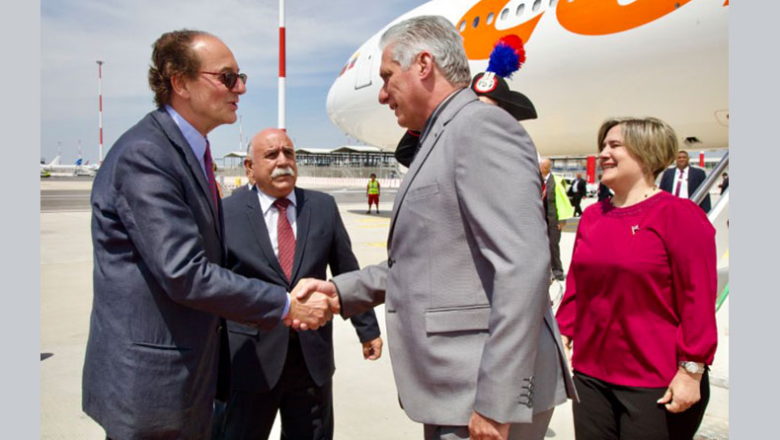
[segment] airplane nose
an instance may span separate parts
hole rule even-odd
[[[360,47],[343,71],[335,80],[329,91],[326,104],[327,113],[332,123],[349,136],[369,145],[392,151],[395,149],[405,130],[398,126],[395,115],[387,106],[380,104],[378,98],[383,83],[379,75],[379,69],[381,62],[381,53],[378,42],[380,36],[378,33]]]
[[[342,86],[337,78],[336,80],[332,85],[327,96],[326,109],[328,116],[333,124],[335,125],[343,131],[348,132],[344,125],[344,113],[343,102],[345,93],[340,91]]]
[[[382,105],[377,98],[380,94],[380,81],[377,73],[371,85],[357,89],[354,85],[354,76],[350,82],[349,77],[345,75],[335,81],[329,92],[327,100],[327,112],[330,119],[340,130],[352,137],[370,146],[375,146],[387,150],[394,151],[405,130],[399,126],[393,111],[386,105]]]

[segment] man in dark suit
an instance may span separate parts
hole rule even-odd
[[[587,192],[587,183],[582,177],[581,173],[578,173],[569,190],[569,194],[572,198],[572,203],[574,207],[574,216],[582,216],[582,210],[580,204],[582,199],[586,196]]]
[[[109,152],[94,181],[91,199],[94,260],[94,295],[82,382],[82,409],[105,429],[109,439],[209,439],[214,396],[228,389],[228,370],[227,334],[221,316],[271,329],[284,319],[286,323],[307,318],[307,328],[317,329],[332,314],[326,296],[304,304],[288,296],[286,287],[237,275],[223,267],[226,261],[221,201],[218,197],[207,133],[219,125],[235,122],[238,99],[245,91],[246,76],[238,73],[238,65],[229,48],[216,37],[205,32],[184,30],[163,34],[155,43],[148,77],[158,108],[121,136]]]
[[[247,155],[244,160],[243,164],[248,183],[244,185],[240,185],[233,190],[232,194],[239,192],[252,190],[255,184],[255,181],[252,169],[251,148],[251,141],[247,148]]]
[[[544,210],[547,221],[547,230],[549,242],[551,270],[552,276],[555,280],[562,281],[565,279],[564,272],[560,256],[560,241],[563,227],[565,226],[565,221],[559,221],[558,216],[558,208],[556,202],[556,184],[555,176],[551,173],[552,165],[549,158],[544,158],[540,161],[539,166],[543,181],[543,200]]]
[[[612,197],[612,193],[610,189],[602,182],[601,181],[601,175],[599,175],[598,177],[599,183],[599,185],[597,195],[598,201],[600,202],[604,200],[608,199]]]
[[[707,177],[703,170],[689,166],[689,156],[686,151],[682,150],[678,152],[676,159],[676,167],[668,169],[663,173],[660,185],[661,189],[679,197],[686,198],[690,198]],[[701,201],[700,206],[706,213],[710,211],[711,203],[709,194]]]
[[[360,269],[351,247],[350,240],[333,197],[320,192],[295,188],[297,170],[293,143],[284,131],[277,129],[266,129],[257,134],[249,144],[247,159],[250,163],[256,183],[256,190],[239,192],[226,199],[224,204],[229,267],[239,274],[292,288],[301,278],[312,277],[325,278],[328,265],[333,275]],[[232,362],[232,388],[222,428],[224,439],[267,439],[278,410],[281,414],[283,437],[294,439],[333,439],[332,376],[335,371],[331,323],[321,327],[316,331],[297,333],[282,325],[262,330],[245,326],[238,322],[228,321]],[[375,360],[381,356],[382,341],[374,310],[350,318],[362,344],[365,358]]]

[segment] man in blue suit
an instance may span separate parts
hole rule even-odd
[[[333,197],[320,192],[296,188],[297,170],[293,143],[283,130],[267,129],[258,133],[251,141],[247,156],[256,184],[253,191],[234,192],[224,203],[229,267],[239,274],[292,288],[300,279],[310,277],[325,278],[327,266],[336,275],[360,269],[351,247],[351,243]],[[330,323],[314,331],[298,333],[280,324],[271,329],[258,329],[228,320],[232,372],[231,391],[224,418],[222,438],[231,440],[268,439],[277,411],[281,415],[283,438],[316,440],[333,438],[332,376],[335,370],[334,361],[332,327]],[[381,355],[382,341],[374,310],[350,318],[363,346],[364,358],[374,360]]]
[[[705,172],[701,169],[689,166],[689,156],[686,151],[680,150],[677,155],[676,160],[676,167],[668,169],[663,173],[659,188],[681,198],[690,198],[704,181],[706,177]],[[711,203],[709,194],[707,194],[700,204],[705,213],[709,212],[711,207]]]
[[[326,296],[302,304],[288,295],[288,287],[243,277],[225,268],[226,258],[222,205],[218,195],[207,134],[219,125],[235,122],[239,96],[246,92],[246,75],[239,73],[238,65],[229,48],[216,37],[205,32],[184,30],[164,34],[155,42],[148,77],[158,108],[121,136],[109,152],[94,181],[91,200],[94,259],[94,295],[83,375],[82,409],[105,429],[109,439],[209,439],[213,404],[219,390],[226,394],[229,386],[227,340],[223,317],[269,329],[283,321],[304,320],[312,330],[324,324],[332,313]]]

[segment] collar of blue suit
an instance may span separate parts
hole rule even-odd
[[[204,159],[207,143],[207,139],[174,109],[170,105],[166,105],[165,108],[168,113],[176,124],[195,155],[205,176],[208,178],[205,167]]]

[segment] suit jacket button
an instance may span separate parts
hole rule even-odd
[[[216,329],[216,333],[218,334],[222,332],[223,327],[222,325],[218,325]]]
[[[388,258],[388,267],[391,268],[393,267],[391,266],[393,266],[395,262],[392,258]]]

